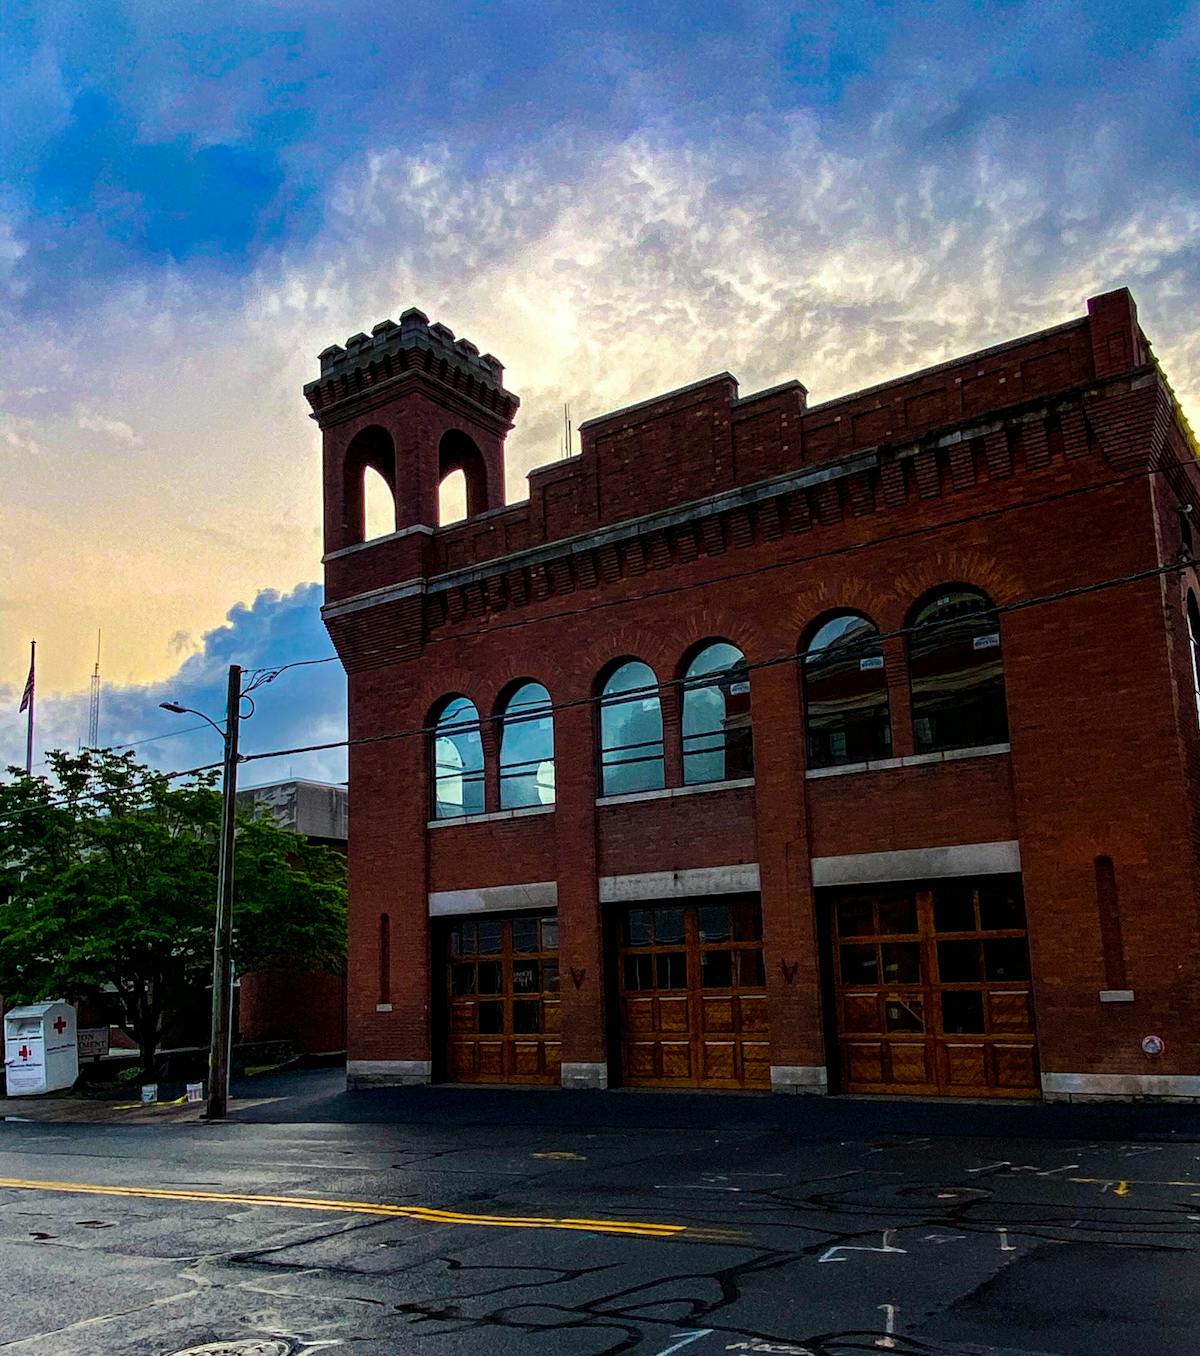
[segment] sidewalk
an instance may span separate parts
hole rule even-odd
[[[441,1085],[346,1092],[343,1069],[286,1069],[236,1079],[227,1120],[243,1124],[303,1124],[532,1126],[541,1129],[602,1129],[661,1130],[687,1135],[702,1127],[707,1129],[774,1132],[809,1141],[888,1136],[967,1137],[1200,1143],[1200,1105],[1149,1103],[1081,1104],[855,1097],[815,1097],[723,1092],[624,1090],[577,1092],[558,1089]],[[197,1124],[203,1120],[201,1104],[107,1102],[77,1097],[49,1096],[0,1099],[0,1118],[68,1124]]]
[[[182,1100],[167,1100],[150,1104],[127,1100],[120,1102],[80,1096],[46,1096],[0,1097],[0,1121],[52,1122],[67,1124],[156,1124],[197,1123],[203,1121],[204,1103],[188,1103]],[[229,1117],[234,1118],[277,1098],[231,1097],[229,1104]]]

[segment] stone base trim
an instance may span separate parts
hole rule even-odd
[[[431,1061],[386,1061],[352,1060],[347,1063],[347,1090],[375,1087],[398,1087],[430,1084],[431,1080]]]
[[[608,1068],[605,1062],[576,1062],[561,1064],[561,1087],[577,1090],[606,1090],[608,1086]]]
[[[1053,1073],[1045,1071],[1040,1078],[1045,1101],[1072,1101],[1137,1100],[1200,1101],[1200,1076],[1187,1075]]]
[[[776,1093],[823,1095],[828,1092],[828,1079],[826,1066],[770,1066],[771,1092]]]

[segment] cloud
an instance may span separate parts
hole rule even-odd
[[[13,36],[17,70],[0,217],[11,223],[10,280],[25,291],[0,297],[16,397],[0,420],[0,575],[13,605],[0,632],[0,678],[21,681],[25,636],[43,639],[47,680],[65,692],[86,686],[96,627],[104,629],[106,670],[130,687],[161,684],[181,669],[180,635],[211,633],[229,601],[273,586],[281,600],[320,570],[320,442],[300,394],[322,348],[414,304],[501,358],[523,406],[509,442],[509,495],[523,496],[527,470],[558,455],[563,401],[577,421],[727,367],[747,391],[799,376],[815,402],[1081,313],[1087,296],[1126,283],[1184,406],[1200,402],[1200,185],[1188,112],[1200,14],[1156,2],[1104,17],[1078,4],[832,6],[790,12],[752,1],[714,13],[674,4],[617,16],[566,4],[442,13],[373,9],[370,45],[353,21],[329,27],[323,6],[298,0],[281,15],[216,0],[200,11],[118,4],[103,13],[48,1]],[[243,167],[248,183],[232,196],[228,238],[207,217]],[[74,208],[41,213],[28,194],[44,166],[43,191]],[[153,244],[154,222],[175,215],[179,241]]]
[[[83,431],[99,433],[115,441],[130,447],[140,447],[142,440],[126,421],[112,419],[93,413],[82,411],[78,416],[76,422],[78,428]]]
[[[329,658],[333,652],[319,616],[321,589],[306,584],[285,595],[265,590],[250,604],[239,603],[229,610],[225,624],[206,633],[200,645],[165,681],[151,684],[103,684],[100,709],[100,742],[104,745],[132,745],[137,758],[163,770],[176,770],[220,762],[222,743],[214,731],[194,716],[169,714],[158,707],[161,701],[177,702],[223,722],[228,663],[238,662],[247,670],[275,670],[295,661]],[[334,661],[289,669],[254,693],[255,710],[242,726],[242,751],[252,753],[341,740],[346,736],[345,679],[339,662]],[[53,692],[38,683],[36,742],[38,764],[48,748],[76,749],[87,739],[88,692]],[[315,754],[291,755],[247,764],[240,780],[246,786],[297,776],[338,781],[346,779],[344,749]],[[24,763],[25,717],[17,712],[17,686],[0,683],[0,767]]]
[[[37,437],[38,425],[34,419],[0,409],[0,450],[5,450],[9,453],[30,456],[39,456],[44,450]]]

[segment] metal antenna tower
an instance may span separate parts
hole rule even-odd
[[[99,737],[99,721],[101,688],[100,667],[100,649],[101,633],[98,629],[96,662],[90,684],[90,696],[87,747],[92,748],[98,747]]]

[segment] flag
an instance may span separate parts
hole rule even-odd
[[[33,704],[35,685],[35,666],[32,658],[31,665],[19,708],[19,713],[26,711]]]

